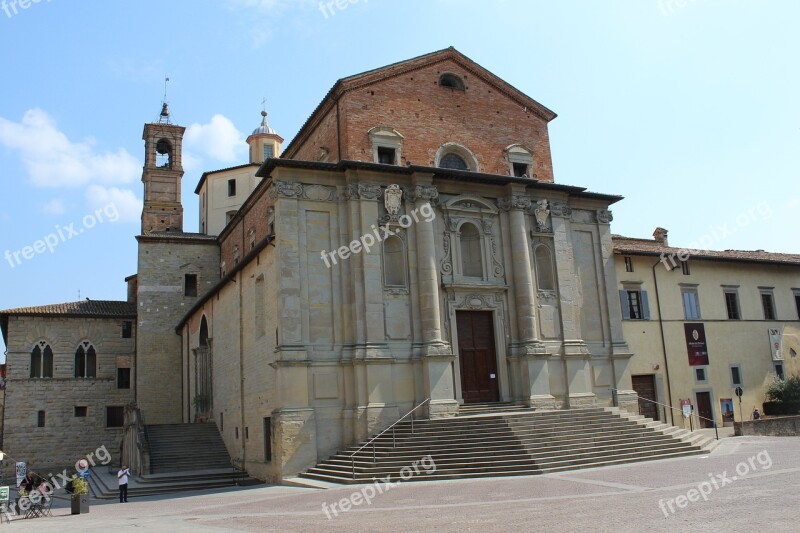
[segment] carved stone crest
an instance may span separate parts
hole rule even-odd
[[[548,204],[547,200],[544,199],[537,201],[536,206],[534,213],[536,219],[537,227],[537,232],[545,232],[549,231],[548,218],[550,214],[550,210],[548,208]]]
[[[396,215],[399,213],[401,206],[403,191],[396,183],[388,186],[384,193],[384,203],[387,213],[391,215]]]

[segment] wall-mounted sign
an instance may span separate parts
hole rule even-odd
[[[705,333],[704,328],[704,324],[700,323],[686,323],[684,325],[689,364],[691,366],[703,366],[709,364],[709,359]]]
[[[16,487],[18,488],[27,475],[27,466],[25,462],[16,462]]]
[[[770,328],[769,327],[768,332],[772,357],[773,360],[782,360],[783,358],[781,349],[782,329]]]

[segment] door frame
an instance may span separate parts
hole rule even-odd
[[[456,311],[488,311],[492,312],[495,346],[496,365],[498,376],[499,402],[511,401],[509,382],[509,372],[507,360],[507,351],[505,339],[509,337],[508,325],[505,317],[509,315],[505,311],[505,293],[497,292],[481,293],[479,288],[474,288],[470,292],[454,291],[448,291],[448,330],[450,342],[454,356],[453,369],[455,398],[460,405],[464,404],[461,382],[460,361],[457,330]]]
[[[638,377],[647,377],[651,379],[653,385],[654,401],[659,402],[659,393],[657,383],[657,376],[654,372],[649,374],[631,374],[632,387],[639,397],[639,392],[633,386],[633,378]],[[661,419],[663,415],[662,412],[662,406],[657,403],[653,405],[655,409],[656,416],[655,420],[664,422]],[[638,414],[642,414],[641,412]]]
[[[698,388],[693,389],[694,403],[696,410],[693,414],[700,415],[699,410],[699,403],[697,397],[697,393],[709,393],[709,398],[711,414],[711,418],[714,423],[718,425],[718,418],[716,413],[715,404],[715,397],[712,388],[708,387]],[[697,418],[699,428],[703,429],[701,419]]]

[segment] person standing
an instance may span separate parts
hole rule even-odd
[[[120,503],[127,503],[128,491],[128,477],[130,474],[129,470],[124,463],[122,464],[120,469],[117,474],[118,478]]]

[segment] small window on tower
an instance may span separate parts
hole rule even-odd
[[[229,179],[228,182],[228,197],[231,197],[236,196],[236,179]]]
[[[198,278],[197,274],[185,274],[185,297],[197,297],[197,286]]]
[[[395,149],[386,147],[378,147],[378,163],[383,164],[396,165]]]
[[[529,168],[528,164],[515,162],[513,165],[514,177],[528,177],[528,168]]]
[[[123,321],[122,326],[122,338],[131,338],[132,336],[132,321]]]
[[[263,154],[264,160],[270,159],[270,158],[274,157],[274,153],[273,146],[271,145],[264,145],[263,148]]]

